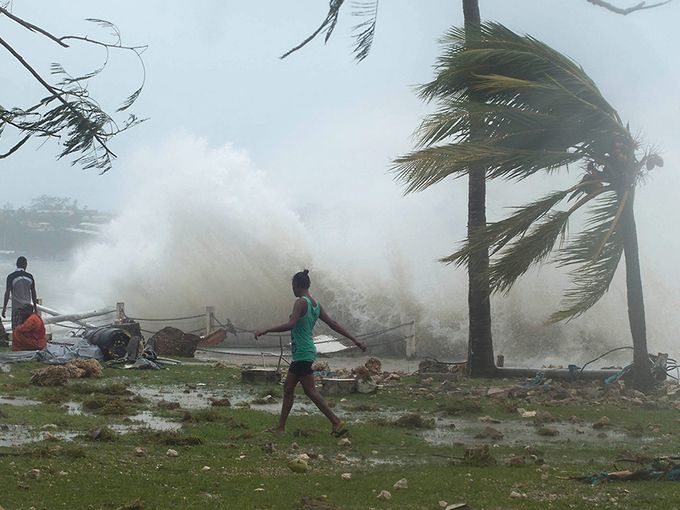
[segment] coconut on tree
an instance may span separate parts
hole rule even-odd
[[[439,109],[424,120],[418,132],[418,148],[395,162],[396,177],[405,184],[407,192],[420,191],[451,176],[464,176],[476,168],[486,168],[486,179],[522,180],[540,172],[549,174],[579,165],[583,168],[583,177],[571,187],[551,193],[534,202],[515,208],[511,216],[469,234],[462,248],[442,261],[467,265],[471,255],[487,247],[493,256],[487,273],[479,276],[489,279],[492,291],[506,291],[533,265],[552,258],[559,266],[571,268],[572,287],[566,291],[562,308],[550,317],[551,322],[571,319],[585,313],[607,292],[623,254],[625,258],[628,312],[634,351],[633,386],[646,391],[653,383],[647,345],[643,295],[634,212],[635,189],[647,172],[664,163],[659,155],[641,146],[583,69],[572,60],[530,36],[520,36],[500,24],[485,23],[475,38],[462,29],[453,29],[445,36],[443,53],[438,61],[434,80],[420,88],[422,99],[435,102]],[[577,211],[584,211],[588,218],[575,236],[567,228]],[[482,129],[482,135],[470,136],[470,132]]]

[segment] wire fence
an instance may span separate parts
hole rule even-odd
[[[115,325],[122,318],[124,322],[131,321],[139,323],[141,332],[151,336],[171,324],[186,333],[198,335],[206,335],[219,327],[238,338],[240,334],[254,334],[256,330],[232,323],[231,319],[219,320],[208,306],[206,312],[193,314],[167,317],[139,316],[127,316],[122,307],[118,309],[110,309],[83,319],[74,318],[76,314],[66,317],[62,321],[47,325],[51,332],[67,331],[71,336],[77,336],[89,328],[97,328]],[[215,352],[226,355],[281,357],[284,350],[289,351],[290,331],[263,335],[267,338],[279,339],[279,354],[264,349],[259,352],[253,352],[258,346],[252,342],[245,345],[229,345],[222,349],[198,348],[204,352]],[[410,321],[401,324],[357,334],[356,337],[366,342],[367,348],[372,348],[401,343],[414,338],[413,328],[408,335],[401,334],[396,337],[380,338],[408,327],[414,328],[416,322]],[[314,343],[321,345],[336,343],[344,347],[321,353],[325,355],[346,354],[359,348],[355,345],[345,346],[340,338],[321,339]],[[248,349],[248,351],[239,352],[232,349]],[[55,311],[47,309],[53,316]],[[276,346],[271,346],[267,349],[276,349]]]

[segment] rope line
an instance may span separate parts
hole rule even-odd
[[[207,317],[205,313],[196,315],[183,317],[161,318],[149,318],[131,317],[127,317],[128,319],[140,322],[169,322],[201,318]]]
[[[364,339],[376,336],[402,328],[406,326],[413,326],[414,320],[409,322],[400,324],[396,326],[357,335],[357,338],[362,338]],[[270,333],[261,336],[268,337],[290,336],[290,332],[283,332],[279,333]],[[240,333],[255,333],[256,330],[251,330],[234,325],[234,328]],[[226,328],[226,326],[214,316],[213,316],[218,324],[224,328]],[[327,342],[334,341],[336,340],[330,340]],[[316,342],[320,344],[324,342]]]

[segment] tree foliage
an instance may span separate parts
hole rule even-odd
[[[119,121],[115,114],[122,114],[134,104],[143,89],[145,78],[144,64],[141,56],[147,46],[127,46],[122,43],[121,35],[115,24],[99,19],[86,20],[110,32],[110,40],[93,39],[87,36],[68,35],[56,36],[44,29],[12,13],[9,5],[0,5],[0,17],[50,41],[60,48],[74,50],[78,44],[96,46],[102,49],[103,59],[101,65],[86,73],[73,77],[60,63],[53,63],[51,67],[52,80],[45,77],[8,41],[0,35],[0,45],[26,72],[28,80],[35,80],[45,91],[44,97],[26,106],[8,106],[0,104],[0,140],[12,138],[9,149],[0,152],[0,159],[9,157],[33,137],[56,140],[62,145],[58,158],[71,157],[73,164],[81,165],[84,169],[97,168],[103,173],[109,170],[116,155],[107,145],[112,137],[140,123],[142,119],[131,113]],[[91,96],[88,87],[91,81],[104,70],[108,62],[111,51],[121,51],[131,53],[138,60],[142,74],[140,85],[121,104],[113,115],[105,112],[97,100]]]
[[[463,176],[475,165],[485,166],[488,179],[522,180],[540,172],[552,173],[579,164],[584,170],[583,178],[570,188],[553,192],[536,201],[517,208],[505,219],[489,224],[485,230],[469,237],[458,251],[442,260],[448,263],[466,264],[471,254],[480,249],[489,249],[492,256],[489,275],[492,291],[506,291],[533,265],[552,258],[558,265],[571,268],[573,287],[567,291],[562,309],[550,318],[555,321],[572,318],[585,312],[607,291],[622,255],[621,213],[645,172],[663,164],[659,156],[650,151],[643,151],[615,110],[605,99],[595,84],[577,63],[532,37],[518,35],[498,23],[483,24],[478,38],[466,37],[464,29],[453,29],[445,37],[445,51],[438,61],[436,79],[420,88],[421,98],[437,103],[438,110],[424,120],[417,133],[418,145],[416,150],[398,159],[395,164],[396,177],[404,184],[407,192],[420,191],[449,177]],[[569,222],[578,210],[585,210],[588,218],[581,232],[569,236]],[[483,128],[483,136],[469,137],[470,124],[475,119]]]
[[[371,50],[377,25],[379,0],[363,0],[352,2],[352,15],[363,19],[359,23],[355,24],[352,30],[354,41],[353,53],[356,61],[360,62],[366,58]],[[330,0],[328,13],[318,28],[300,43],[283,54],[281,58],[285,58],[305,46],[321,34],[325,34],[323,43],[327,43],[336,27],[345,0]],[[629,7],[621,7],[613,3],[603,0],[586,0],[587,2],[617,14],[628,15],[642,10],[653,9],[668,4],[674,0],[666,0],[649,4],[643,1]]]

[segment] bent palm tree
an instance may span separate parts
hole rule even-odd
[[[499,24],[483,24],[478,38],[466,38],[464,29],[453,29],[446,36],[444,54],[439,58],[435,80],[421,88],[421,97],[438,102],[438,110],[424,120],[419,130],[419,145],[417,150],[397,160],[395,166],[397,177],[405,183],[407,192],[420,191],[450,176],[461,176],[480,166],[487,169],[487,178],[521,180],[541,171],[553,172],[577,163],[585,168],[585,176],[571,188],[551,193],[537,201],[518,208],[507,218],[469,235],[463,247],[442,261],[464,265],[477,250],[488,248],[494,257],[487,274],[493,291],[506,291],[534,264],[547,260],[553,252],[557,264],[572,268],[573,287],[566,292],[563,308],[551,316],[552,321],[566,320],[582,314],[600,299],[608,289],[621,257],[625,253],[629,321],[634,345],[634,386],[646,390],[652,383],[646,340],[644,309],[633,204],[636,186],[645,172],[663,164],[659,155],[641,151],[638,144],[615,110],[604,98],[594,83],[575,62],[532,37],[518,35]],[[578,236],[567,236],[569,218],[584,207],[590,216]],[[469,137],[471,126],[482,126],[483,136]]]

